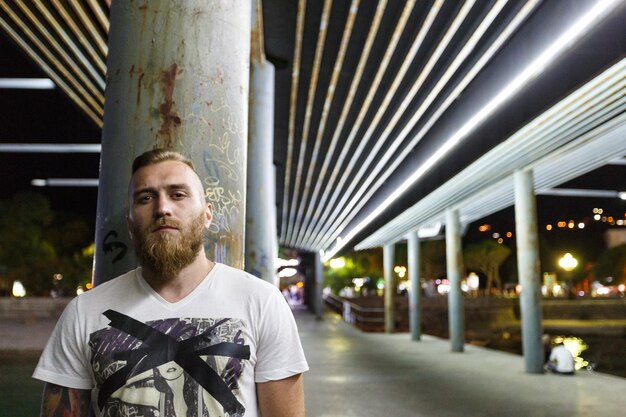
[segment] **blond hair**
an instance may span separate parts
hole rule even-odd
[[[181,162],[189,166],[197,174],[194,166],[191,160],[182,154],[178,152],[169,149],[157,148],[143,153],[135,158],[132,165],[132,174],[133,174],[142,167],[153,165],[165,161],[174,161]]]

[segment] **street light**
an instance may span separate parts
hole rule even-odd
[[[345,265],[345,260],[342,258],[334,258],[330,260],[330,267],[333,269],[339,269],[344,267]]]
[[[559,259],[558,263],[561,268],[566,272],[566,276],[568,284],[566,288],[566,293],[568,298],[574,298],[574,294],[572,293],[573,289],[573,282],[571,272],[575,269],[578,264],[578,260],[573,257],[570,253],[566,253],[563,257]]]
[[[570,272],[574,269],[575,269],[578,264],[578,260],[573,257],[570,253],[566,253],[564,256],[559,259],[558,263],[561,268],[568,272]]]

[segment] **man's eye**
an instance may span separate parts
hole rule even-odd
[[[152,200],[154,198],[150,195],[143,195],[138,198],[138,202],[141,203],[146,203]]]
[[[186,194],[182,192],[176,192],[172,194],[175,199],[182,199],[186,197]]]

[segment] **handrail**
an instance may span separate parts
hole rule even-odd
[[[326,301],[342,313],[342,317],[345,322],[356,325],[360,323],[366,324],[369,323],[384,323],[384,308],[376,307],[363,307],[345,299],[332,294],[330,294],[326,297]],[[377,316],[366,316],[362,313],[373,313]]]

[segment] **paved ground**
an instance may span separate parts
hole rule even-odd
[[[566,416],[595,417],[624,415],[626,407],[626,379],[598,373],[580,372],[572,377],[552,375],[530,375],[523,372],[523,357],[473,346],[466,346],[465,353],[451,353],[448,340],[425,336],[421,342],[412,342],[407,334],[368,334],[362,333],[345,324],[335,315],[327,315],[321,323],[303,311],[297,311],[296,315],[303,343],[311,369],[305,377],[307,417],[345,417],[384,416],[395,417],[434,416],[438,417],[455,416]]]
[[[321,323],[304,311],[295,311],[296,317],[311,370],[305,375],[305,392],[308,417],[388,417],[505,416],[596,417],[624,415],[626,407],[626,379],[598,373],[580,372],[572,377],[549,375],[531,375],[523,373],[523,357],[468,345],[464,353],[450,353],[449,341],[424,335],[422,342],[411,342],[407,334],[365,334],[343,323],[338,316],[329,313]],[[55,321],[41,320],[21,323],[0,322],[0,416],[15,417],[36,415],[41,388],[39,383],[28,378],[36,362],[36,351],[42,349]],[[13,410],[9,415],[1,410]]]

